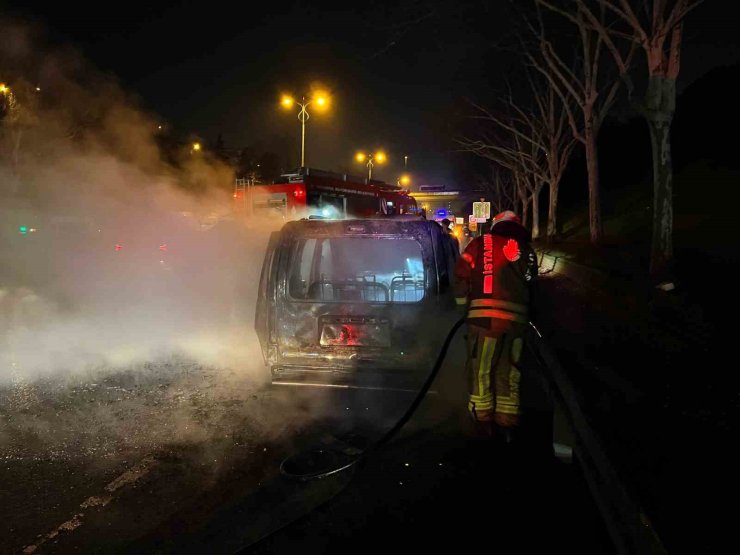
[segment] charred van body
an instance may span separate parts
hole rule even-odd
[[[345,387],[415,387],[428,371],[447,327],[442,323],[450,316],[449,305],[454,303],[450,289],[450,266],[444,247],[441,228],[434,222],[412,219],[379,218],[362,220],[304,220],[288,223],[271,237],[262,270],[255,319],[255,327],[273,384],[340,386]]]

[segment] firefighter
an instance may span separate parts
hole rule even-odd
[[[460,252],[460,244],[458,239],[453,232],[454,225],[452,223],[449,219],[445,218],[441,222],[444,231],[454,245],[456,250],[456,259]]]
[[[444,258],[446,262],[446,275],[449,283],[452,282],[456,264],[460,256],[459,244],[456,238],[450,232],[449,226],[451,222],[447,218],[438,223],[442,229],[442,242]]]
[[[523,338],[529,319],[531,287],[537,273],[537,260],[531,243],[531,234],[521,223],[520,219],[512,210],[495,215],[489,232],[473,239],[456,263],[454,287],[456,303],[466,309],[468,329],[466,370],[469,377],[469,399],[468,408],[478,432],[488,436],[496,435],[496,430],[510,430],[519,425],[520,407],[519,391],[520,375],[519,364],[523,347]]]

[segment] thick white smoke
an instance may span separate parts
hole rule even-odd
[[[172,355],[191,357],[206,364],[239,368],[259,374],[262,369],[252,327],[254,299],[268,233],[267,223],[238,218],[232,211],[233,176],[229,168],[204,150],[196,151],[164,135],[157,118],[144,112],[112,79],[91,69],[75,53],[45,50],[36,35],[32,41],[29,29],[5,23],[0,31],[0,80],[4,85],[0,137],[0,385],[91,370],[109,371]]]

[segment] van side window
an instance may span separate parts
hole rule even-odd
[[[304,241],[303,244],[296,245],[296,251],[299,253],[298,264],[295,264],[295,256],[291,257],[291,266],[290,288],[291,294],[297,298],[305,298],[307,293],[313,260],[315,252],[316,239],[311,238]]]

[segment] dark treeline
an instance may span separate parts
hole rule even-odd
[[[740,125],[740,106],[732,97],[736,94],[727,83],[734,83],[740,76],[740,64],[713,69],[690,85],[678,96],[676,112],[671,135],[676,183],[676,209],[678,213],[722,214],[734,205],[735,191],[725,188],[726,181],[735,177],[740,169],[740,160],[731,131]],[[604,123],[599,140],[601,172],[606,212],[615,211],[615,200],[621,192],[641,191],[649,198],[652,157],[644,120],[634,113],[626,117],[612,116]],[[561,207],[566,211],[574,211],[582,207],[585,191],[585,170],[581,151],[576,151],[570,161],[561,192]],[[705,172],[706,178],[697,184],[692,177],[697,172]]]

